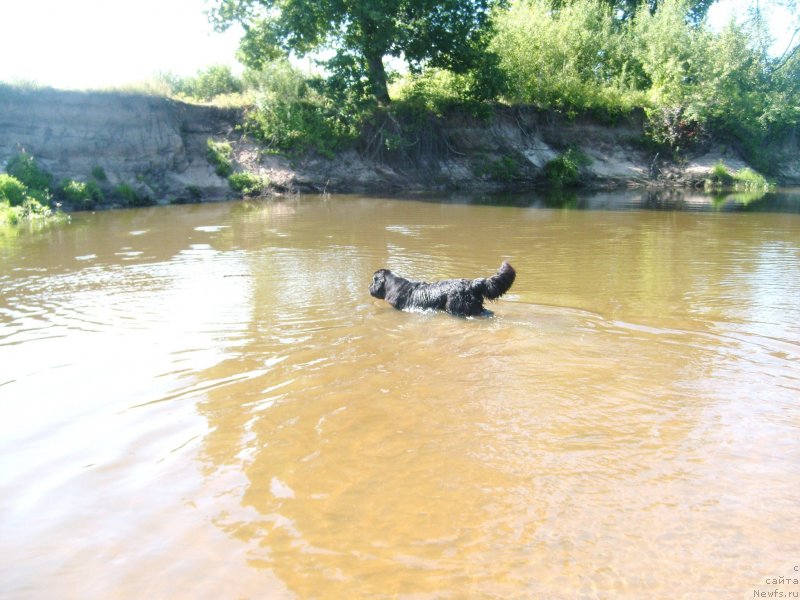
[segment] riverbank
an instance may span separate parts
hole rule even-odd
[[[610,125],[587,117],[571,119],[527,108],[497,107],[488,119],[455,113],[416,124],[415,144],[397,149],[365,143],[331,157],[312,154],[289,156],[271,153],[241,133],[242,111],[185,103],[166,98],[135,94],[0,87],[0,165],[22,151],[30,155],[58,182],[66,180],[89,181],[98,171],[104,177],[96,182],[104,194],[97,208],[141,204],[167,204],[239,197],[240,193],[230,187],[227,174],[210,158],[209,141],[229,146],[230,169],[256,175],[265,184],[262,193],[335,192],[396,193],[400,192],[458,190],[487,191],[523,190],[551,185],[553,166],[576,158],[570,183],[588,188],[647,187],[694,187],[702,185],[719,161],[733,171],[749,167],[733,146],[711,141],[700,151],[675,160],[646,143],[643,114],[635,114]],[[777,154],[784,157],[778,169],[778,184],[800,185],[797,134]]]

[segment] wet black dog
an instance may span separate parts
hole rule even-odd
[[[496,274],[488,278],[470,279],[450,279],[430,283],[411,281],[398,276],[386,269],[376,271],[369,289],[371,296],[384,300],[396,308],[402,310],[443,310],[451,314],[461,316],[474,316],[484,313],[483,299],[495,300],[508,291],[514,282],[516,274],[511,264],[503,262]]]

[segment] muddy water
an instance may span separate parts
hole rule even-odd
[[[335,197],[243,204],[223,204],[76,215],[71,226],[5,240],[0,253],[0,595],[4,598],[752,598],[755,590],[773,590],[767,579],[799,574],[800,527],[800,215],[574,211]],[[506,258],[518,269],[518,281],[488,319],[397,312],[366,293],[373,270],[383,266],[420,279],[489,275]],[[786,597],[800,586],[782,583]]]

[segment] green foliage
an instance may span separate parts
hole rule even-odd
[[[773,185],[761,174],[747,167],[741,169],[733,173],[722,161],[718,161],[712,168],[705,183],[706,189],[732,189],[741,191],[752,192],[769,190]]]
[[[570,148],[559,156],[547,162],[544,167],[544,173],[550,184],[556,187],[565,187],[577,185],[580,181],[580,168],[591,164],[591,159],[587,156],[578,148]]]
[[[39,219],[51,217],[53,213],[49,205],[52,197],[49,188],[52,176],[40,168],[32,157],[24,152],[11,158],[8,162],[7,167],[8,173],[0,175],[0,223],[16,225],[23,220]]]
[[[269,185],[269,180],[255,174],[247,172],[232,173],[228,178],[229,186],[234,190],[246,196],[253,196],[261,194]]]
[[[497,181],[510,182],[519,177],[521,168],[517,159],[511,156],[504,156],[497,159],[483,161],[475,170],[475,174]]]
[[[27,197],[27,187],[15,177],[7,174],[0,173],[0,202],[5,202],[11,206],[20,206]]]
[[[636,88],[642,75],[630,57],[630,41],[605,5],[595,0],[577,0],[556,11],[552,10],[549,0],[532,0],[528,2],[514,2],[508,11],[500,15],[491,48],[500,58],[500,65],[508,79],[507,98],[513,103],[532,104],[542,108],[559,110],[571,115],[589,111],[614,115],[627,112],[645,100],[644,94]]]
[[[444,68],[461,73],[475,68],[481,61],[491,25],[491,11],[497,0],[399,0],[387,3],[382,0],[363,0],[359,2],[329,2],[309,3],[303,0],[216,0],[210,16],[219,30],[238,22],[244,26],[245,34],[240,47],[240,59],[248,66],[257,69],[279,56],[293,52],[300,56],[322,49],[333,49],[336,54],[325,64],[333,76],[348,81],[351,89],[357,81],[365,84],[362,89],[379,102],[385,104],[390,101],[387,85],[388,76],[382,60],[387,56],[402,57],[413,70],[429,67]]]
[[[76,209],[81,210],[92,209],[103,200],[104,196],[96,182],[92,181],[86,182],[82,182],[70,179],[66,179],[62,181],[59,189],[60,195]]]
[[[722,161],[718,161],[712,168],[709,175],[709,180],[712,185],[725,186],[729,186],[733,184],[734,180],[733,174],[729,170]]]
[[[336,107],[325,98],[310,92],[306,97],[288,100],[266,97],[260,98],[255,107],[247,112],[245,130],[274,151],[297,154],[312,151],[330,157],[353,142],[357,134],[355,119],[338,111]]]
[[[484,96],[492,87],[502,88],[504,79],[499,79],[493,82],[485,82],[478,72],[459,74],[443,69],[427,69],[419,73],[408,73],[391,89],[398,102],[408,108],[441,117],[454,110],[462,110],[477,116],[487,116],[489,107]],[[494,76],[499,77],[498,73],[493,73]],[[398,110],[403,111],[402,105]]]
[[[116,187],[115,192],[125,207],[126,206],[135,207],[150,206],[154,204],[154,202],[148,194],[139,192],[129,184],[123,182]]]
[[[217,142],[210,138],[207,141],[207,157],[210,163],[214,166],[216,174],[222,177],[227,177],[233,172],[232,157],[233,150],[230,144],[226,142]]]
[[[7,173],[21,182],[30,189],[44,191],[49,191],[52,183],[52,175],[43,169],[38,165],[33,157],[25,152],[22,152],[12,157],[8,162],[6,168]]]
[[[670,0],[642,4],[633,18],[624,18],[625,10],[617,0],[578,0],[553,3],[549,0],[516,0],[497,20],[497,33],[490,46],[498,56],[508,84],[506,96],[509,101],[562,111],[568,115],[591,113],[613,117],[639,106],[648,115],[647,134],[654,143],[679,153],[703,143],[711,135],[727,138],[765,169],[773,165],[761,154],[767,142],[800,126],[800,53],[792,51],[789,59],[773,60],[765,54],[756,29],[734,23],[714,34],[700,18],[709,5],[706,1]]]
[[[695,117],[687,116],[683,107],[677,106],[673,107],[660,107],[652,108],[646,111],[647,117],[645,124],[645,132],[653,142],[670,150],[677,155],[705,141],[708,136],[705,125]]]
[[[160,79],[167,85],[173,95],[181,96],[191,99],[203,101],[209,101],[220,95],[242,93],[244,86],[242,80],[234,75],[230,67],[226,65],[215,65],[203,70],[199,70],[195,76],[183,78],[168,73],[160,75]]]
[[[91,169],[91,174],[94,179],[100,182],[107,182],[108,180],[107,175],[104,169],[100,166],[96,166]]]

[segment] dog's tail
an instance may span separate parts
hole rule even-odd
[[[473,281],[473,288],[480,292],[482,296],[488,299],[493,300],[503,295],[511,288],[516,276],[516,272],[509,263],[504,261],[494,276],[483,279],[477,279]]]

